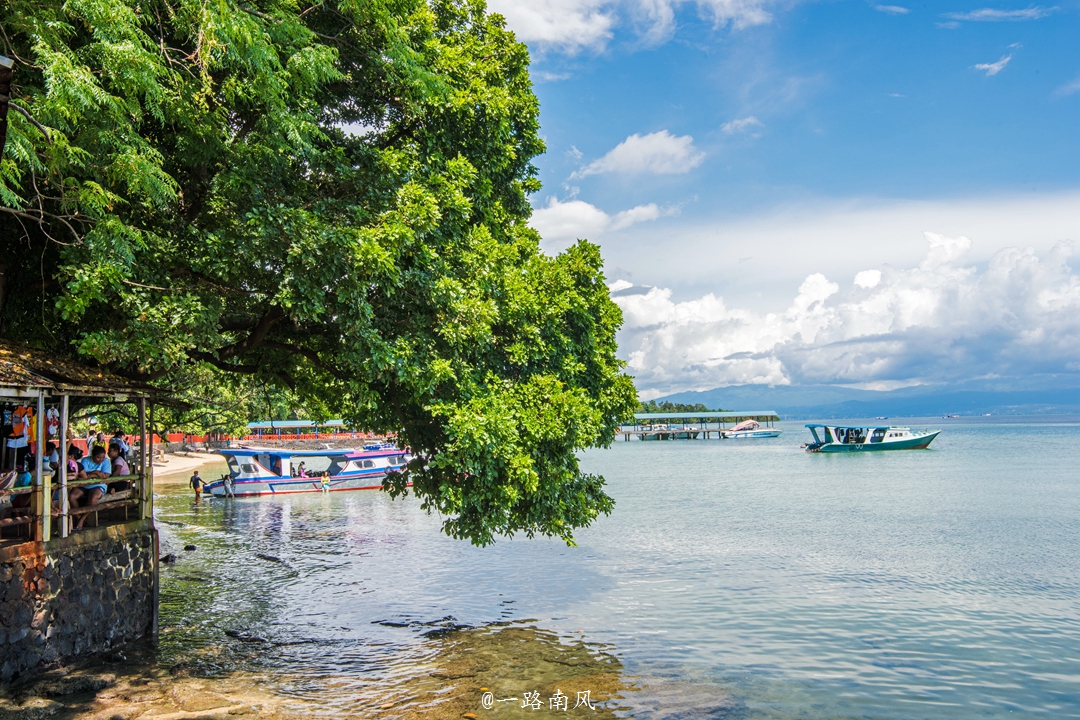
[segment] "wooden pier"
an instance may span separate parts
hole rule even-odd
[[[648,413],[634,414],[635,421],[633,425],[623,424],[618,432],[623,441],[723,439],[726,432],[739,423],[748,420],[755,420],[765,427],[772,427],[780,418],[775,411],[753,411],[749,412],[699,412],[677,413]]]

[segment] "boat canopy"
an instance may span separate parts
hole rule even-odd
[[[737,432],[739,431],[756,429],[760,427],[760,423],[755,420],[748,420],[741,422],[732,428],[730,432]]]
[[[294,450],[275,448],[264,448],[246,447],[239,449],[231,448],[221,449],[219,452],[224,455],[231,455],[242,457],[261,455],[267,455],[284,458],[293,457],[308,457],[334,455],[344,455],[349,454],[345,451],[341,450],[330,450],[326,449],[318,450]]]
[[[884,425],[829,425],[818,423],[806,424],[805,427],[812,430],[816,428],[850,429],[881,430],[887,430],[894,429],[894,426]]]
[[[231,448],[221,449],[219,454],[243,457],[253,457],[257,455],[266,455],[283,458],[298,457],[322,457],[334,455],[339,455],[349,457],[375,457],[383,455],[399,455],[405,452],[394,446],[366,447],[362,450],[342,449],[295,450],[276,448],[260,448],[251,446],[239,449]]]

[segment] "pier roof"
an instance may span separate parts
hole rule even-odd
[[[635,420],[701,419],[721,419],[725,420],[744,419],[765,419],[780,420],[778,414],[774,411],[763,411],[717,412],[683,412],[661,413],[639,413],[634,415]]]

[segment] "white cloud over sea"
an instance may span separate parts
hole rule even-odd
[[[1041,257],[1031,248],[1006,247],[997,251],[981,269],[970,259],[971,240],[926,232],[927,253],[916,266],[905,269],[887,265],[861,270],[852,279],[808,274],[784,311],[762,312],[730,305],[714,293],[677,303],[670,288],[638,286],[624,280],[611,284],[613,298],[623,308],[625,323],[620,338],[621,351],[644,397],[744,383],[781,384],[829,383],[892,386],[980,377],[1080,371],[1080,278],[1067,263],[1074,247],[1062,241]]]

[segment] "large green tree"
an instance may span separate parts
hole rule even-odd
[[[5,263],[0,335],[89,358],[119,373],[169,386],[206,388],[206,368],[226,386],[230,376],[277,387],[368,429],[398,432],[417,457],[405,473],[387,479],[394,496],[411,490],[446,518],[445,531],[480,544],[520,531],[564,538],[612,508],[601,478],[580,471],[575,452],[612,441],[616,422],[636,407],[634,390],[615,354],[620,311],[609,299],[598,249],[584,240],[554,258],[540,251],[526,196],[540,188],[531,159],[543,151],[527,50],[479,0],[7,0],[0,9],[1,51],[16,61],[8,145],[0,165],[0,255]]]

